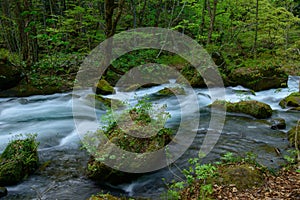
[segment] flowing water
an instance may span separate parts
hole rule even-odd
[[[180,175],[180,169],[186,167],[188,158],[197,157],[211,120],[211,112],[207,106],[211,103],[211,93],[206,89],[195,89],[198,100],[198,106],[191,106],[196,102],[190,102],[188,96],[179,103],[176,97],[159,97],[152,94],[167,86],[172,86],[173,83],[139,90],[134,93],[117,92],[109,97],[127,101],[132,104],[136,102],[135,96],[140,97],[147,95],[152,99],[153,103],[161,105],[166,104],[172,118],[167,122],[167,126],[177,128],[182,118],[188,118],[200,111],[200,124],[193,142],[186,152],[173,164],[161,170],[147,174],[132,182],[119,185],[101,184],[96,184],[85,177],[85,169],[89,156],[80,147],[80,139],[77,134],[73,118],[72,107],[72,98],[83,102],[82,109],[82,118],[88,121],[90,116],[85,114],[84,109],[92,109],[86,99],[86,95],[92,93],[91,89],[83,90],[76,94],[68,93],[43,96],[35,96],[23,98],[0,98],[0,154],[8,143],[8,142],[19,134],[36,133],[39,143],[39,154],[42,168],[36,173],[18,185],[8,187],[9,195],[2,199],[73,199],[80,200],[102,191],[130,196],[142,196],[154,199],[159,199],[161,194],[166,190],[162,177],[168,182]],[[288,88],[277,90],[273,89],[265,91],[257,92],[254,97],[248,89],[241,87],[232,87],[226,88],[226,99],[234,102],[246,99],[251,99],[261,101],[270,105],[274,111],[272,118],[284,118],[287,123],[287,129],[280,131],[271,129],[268,120],[258,120],[246,115],[227,113],[225,125],[218,141],[210,153],[204,158],[202,162],[211,162],[217,159],[226,152],[232,152],[238,154],[242,154],[246,152],[252,152],[258,154],[258,161],[262,164],[276,169],[285,162],[282,157],[277,155],[274,148],[278,148],[284,155],[288,148],[288,142],[286,138],[286,132],[294,125],[299,118],[299,113],[285,109],[281,109],[278,104],[281,99],[291,93],[298,90],[299,77],[289,77]],[[99,117],[104,114],[104,110],[95,110]],[[182,111],[182,105],[187,105],[186,110]]]

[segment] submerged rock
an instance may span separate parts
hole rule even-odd
[[[281,118],[274,118],[276,119],[271,119],[270,121],[271,125],[271,129],[276,130],[280,129],[284,129],[286,128],[286,124],[285,119]]]
[[[102,79],[98,81],[98,82],[93,89],[96,94],[99,94],[106,95],[115,93],[115,90],[114,89],[106,80]]]
[[[2,186],[17,184],[30,174],[34,172],[38,168],[39,159],[37,151],[37,144],[34,138],[29,138],[22,140],[15,140],[8,144],[6,148],[0,158],[0,185],[4,185]]]
[[[292,93],[280,101],[279,105],[283,108],[292,107],[299,108],[300,106],[300,92],[295,92],[293,93]]]
[[[218,101],[213,102],[213,105],[218,108],[218,106],[226,107],[226,111],[228,112],[241,113],[247,114],[259,119],[262,119],[267,118],[272,116],[272,111],[271,107],[267,104],[258,101],[252,100],[246,101],[242,101],[234,103],[229,102],[225,101],[221,101],[217,100]]]
[[[4,187],[0,187],[0,198],[6,196],[7,196],[8,193],[7,188]]]
[[[241,85],[255,91],[259,91],[264,90],[275,88],[287,87],[288,76],[285,71],[280,68],[281,67],[277,67],[273,66],[275,67],[264,68],[260,67],[242,67],[235,69],[229,74],[229,78],[231,82],[232,82],[236,85]]]
[[[297,139],[296,142],[298,144],[298,148],[300,148],[300,124],[298,124],[298,125],[292,128],[288,131],[288,139],[291,146],[295,147],[295,139]],[[297,138],[296,136],[297,133]]]

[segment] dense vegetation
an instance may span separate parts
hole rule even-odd
[[[225,72],[241,67],[283,67],[290,73],[299,75],[300,47],[300,29],[299,25],[300,5],[298,0],[241,0],[237,1],[225,0],[205,0],[201,1],[189,0],[149,0],[125,1],[93,0],[89,1],[65,0],[61,1],[55,0],[37,1],[27,0],[2,0],[1,4],[0,17],[1,22],[0,43],[0,56],[2,64],[8,62],[12,65],[18,67],[23,78],[36,87],[41,88],[45,86],[58,86],[64,89],[70,88],[65,81],[73,80],[82,59],[86,55],[101,42],[116,33],[138,27],[159,27],[173,29],[188,35],[204,46],[212,55],[221,55],[223,59],[217,61],[218,65],[226,64]],[[158,55],[155,51],[131,52],[119,61],[110,66],[108,76],[115,76],[123,73],[143,60],[150,61]],[[178,58],[172,56],[176,62]],[[170,63],[172,59],[166,59]],[[25,90],[29,88],[19,88]]]

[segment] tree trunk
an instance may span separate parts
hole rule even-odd
[[[213,0],[213,7],[211,7],[211,5],[210,0],[207,0],[207,8],[209,15],[210,19],[210,23],[208,35],[207,42],[209,45],[212,41],[212,36],[214,29],[215,20],[217,7],[218,1],[219,0]]]
[[[204,0],[203,3],[202,13],[201,20],[200,30],[200,34],[202,37],[204,33],[205,23],[205,18],[206,4],[207,0]]]
[[[105,30],[106,38],[108,38],[112,37],[115,33],[117,24],[120,19],[123,9],[124,4],[124,0],[120,0],[119,3],[115,3],[114,0],[105,0],[105,19],[106,25]],[[115,68],[110,64],[112,52],[112,40],[109,40],[104,47],[105,49],[105,56],[103,60],[103,63],[101,63],[101,66],[109,66],[109,70],[110,69],[116,73],[122,75],[126,74],[125,73]],[[114,19],[114,11],[117,7],[118,8],[118,12]]]

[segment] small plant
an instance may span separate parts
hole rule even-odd
[[[213,192],[213,187],[211,183],[212,178],[216,176],[217,174],[217,167],[211,164],[202,164],[200,163],[198,158],[194,158],[189,160],[190,167],[188,169],[184,169],[182,172],[185,177],[185,181],[175,182],[173,180],[173,183],[169,185],[169,189],[167,193],[167,198],[170,199],[180,199],[181,193],[185,193],[184,195],[190,197],[188,198],[205,199],[209,199],[209,194],[210,196]],[[185,188],[191,188],[187,190]]]

